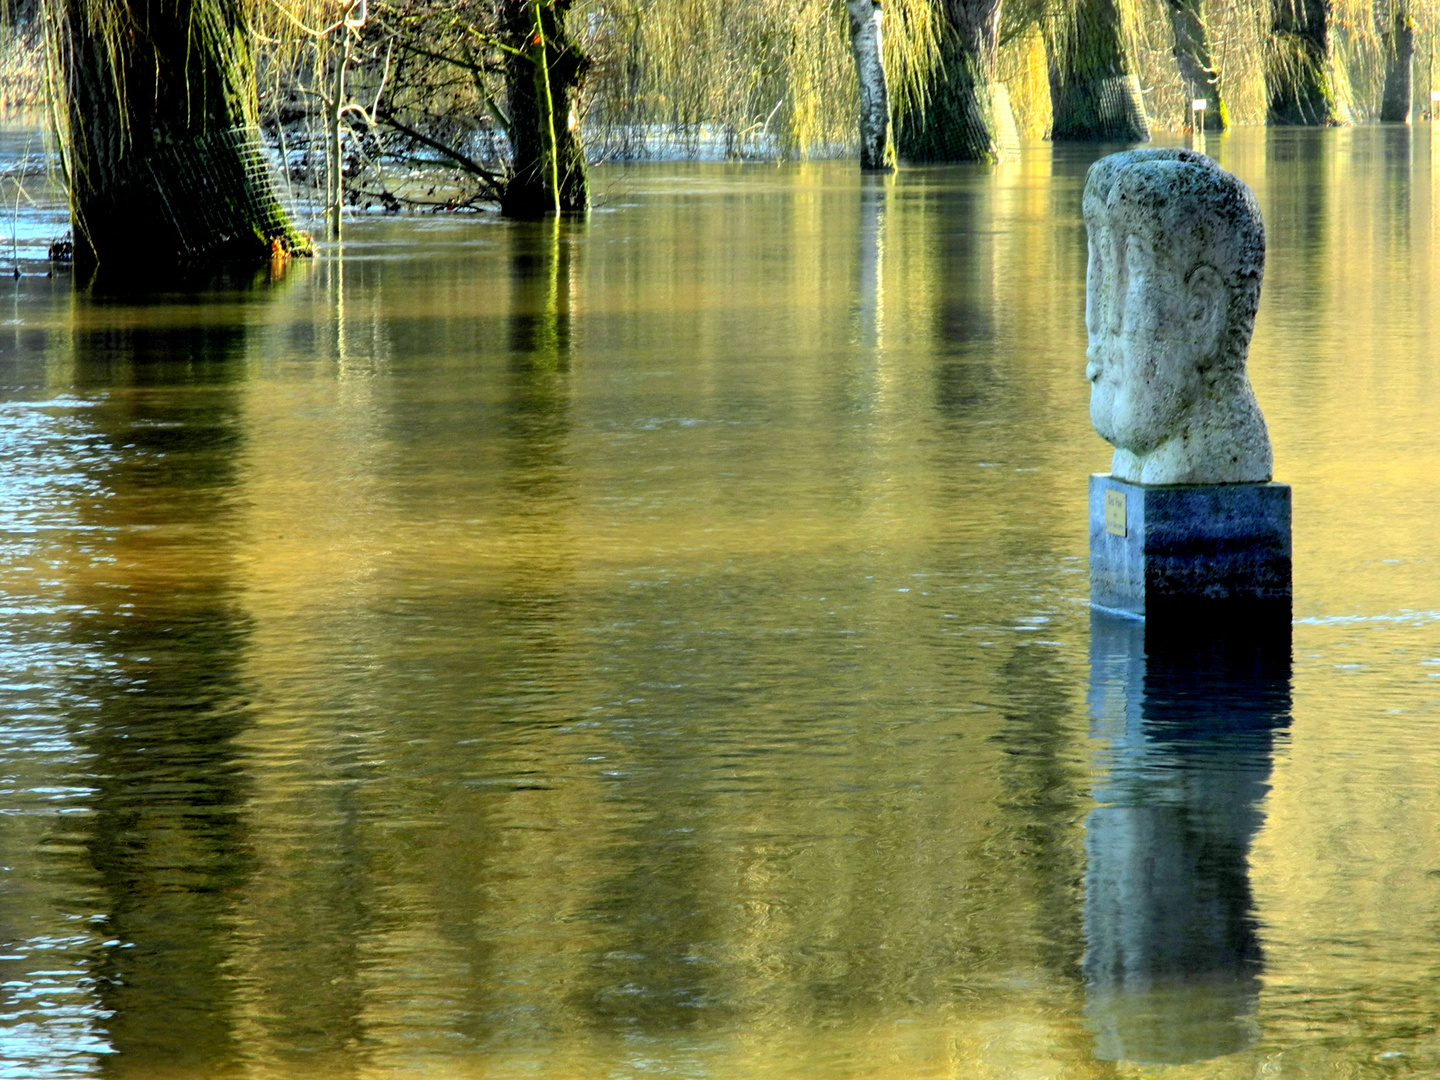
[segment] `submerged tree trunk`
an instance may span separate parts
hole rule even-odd
[[[1408,0],[1394,0],[1393,7],[1383,18],[1382,31],[1386,68],[1380,115],[1380,121],[1410,123],[1413,94],[1414,27],[1410,14]]]
[[[1052,103],[1052,138],[1056,140],[1146,142],[1150,136],[1140,88],[1127,52],[1121,11],[1116,0],[1078,0],[1072,21],[1047,24],[1046,40]]]
[[[1331,0],[1273,0],[1272,36],[1267,66],[1268,123],[1274,125],[1330,125],[1344,123],[1347,119],[1335,91],[1330,42]]]
[[[939,61],[931,75],[924,109],[908,112],[897,127],[897,145],[902,158],[918,162],[957,161],[997,161],[1018,149],[1019,141],[1006,90],[996,77],[996,55],[1001,0],[943,0],[950,31],[942,42]]]
[[[889,156],[889,111],[887,87],[882,58],[881,11],[879,0],[847,0],[852,51],[856,68],[860,102],[859,123],[861,168],[865,171],[888,171],[891,167]]]
[[[1167,0],[1174,42],[1174,54],[1180,74],[1191,99],[1205,99],[1204,131],[1223,132],[1229,127],[1228,110],[1221,95],[1218,73],[1212,65],[1208,35],[1201,11],[1201,0]]]
[[[566,19],[573,0],[500,0],[500,37],[516,51],[507,53],[505,69],[512,171],[501,201],[501,212],[512,218],[535,219],[550,213],[584,211],[589,204],[586,164],[578,130],[577,89],[590,62],[567,32]]]
[[[62,65],[67,127],[64,159],[70,187],[75,263],[83,273],[103,264],[111,270],[262,260],[309,244],[293,229],[279,203],[259,141],[251,30],[237,0],[64,0],[57,35]]]

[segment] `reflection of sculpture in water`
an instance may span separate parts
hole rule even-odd
[[[1249,638],[1202,627],[1185,631],[1093,612],[1090,704],[1095,734],[1108,740],[1108,771],[1094,793],[1099,806],[1087,818],[1087,862],[1084,910],[1087,1021],[1095,1032],[1097,1058],[1155,1063],[1196,1061],[1240,1050],[1257,1036],[1255,1015],[1263,960],[1252,905],[1248,871],[1249,845],[1261,826],[1275,734],[1288,726],[1290,710],[1290,636],[1262,626]]]
[[[1091,419],[1098,433],[1115,446],[1111,474],[1118,479],[1145,484],[1193,484],[1269,481],[1273,464],[1268,433],[1246,373],[1246,359],[1263,276],[1265,237],[1258,206],[1248,188],[1205,155],[1182,149],[1135,150],[1106,157],[1091,166],[1084,193],[1084,214],[1090,241],[1087,281],[1087,378],[1092,382]]]

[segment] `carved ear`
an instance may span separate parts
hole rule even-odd
[[[1228,320],[1228,291],[1218,270],[1206,263],[1193,268],[1187,278],[1188,294],[1186,316],[1191,338],[1197,348],[1199,355],[1210,361],[1216,358]]]

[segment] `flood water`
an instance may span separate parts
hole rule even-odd
[[[143,298],[82,293],[35,262],[64,219],[53,200],[11,216],[25,276],[0,288],[0,1077],[592,1078],[1389,1077],[1440,1071],[1440,135],[1377,127],[1345,131],[1240,131],[1207,147],[1258,194],[1271,246],[1250,371],[1273,435],[1277,479],[1294,485],[1295,615],[1292,638],[1164,640],[1088,609],[1086,477],[1110,458],[1086,414],[1080,185],[1099,148],[1031,146],[1020,162],[860,178],[851,164],[602,168],[595,214],[555,228],[480,218],[358,218],[343,245],[248,286]]]

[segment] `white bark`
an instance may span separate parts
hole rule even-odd
[[[887,153],[889,120],[888,97],[882,57],[881,24],[881,8],[878,0],[847,0],[852,46],[860,92],[860,122],[861,166],[863,170],[884,170],[890,167]]]

